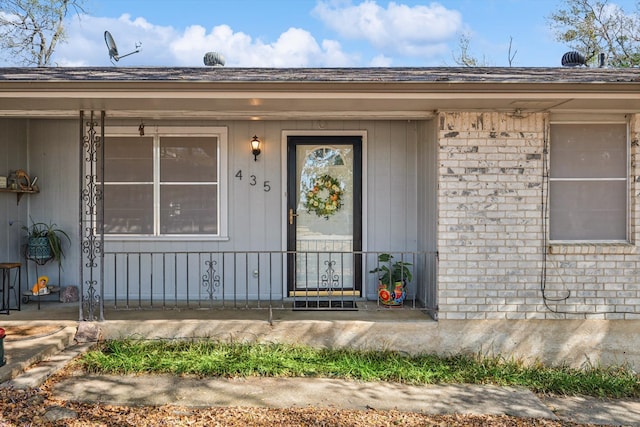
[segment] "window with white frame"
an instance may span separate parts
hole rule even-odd
[[[226,143],[226,128],[195,128],[179,129],[147,126],[144,136],[128,134],[108,129],[105,138],[104,195],[104,231],[106,235],[185,236],[201,235],[220,236],[223,232],[221,206],[225,193],[221,183]]]
[[[550,128],[550,168],[549,179],[550,239],[557,241],[588,242],[625,242],[628,237],[628,171],[629,159],[628,126],[626,121],[604,123],[570,123],[552,122]]]

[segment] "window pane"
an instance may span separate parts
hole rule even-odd
[[[153,137],[105,137],[105,182],[151,182],[153,179]]]
[[[627,188],[626,181],[554,181],[550,190],[550,239],[555,240],[626,240],[626,212]]]
[[[162,182],[217,182],[217,137],[161,137],[160,148],[160,178]]]
[[[153,234],[153,185],[114,185],[110,184],[105,186],[104,197],[105,215],[104,219],[105,227],[105,234]]]
[[[552,124],[551,129],[551,178],[625,178],[627,173],[626,161],[627,153],[627,136],[625,124]]]
[[[217,185],[161,185],[160,194],[160,222],[161,234],[218,234],[217,201]]]

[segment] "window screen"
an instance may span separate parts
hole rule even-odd
[[[105,182],[104,195],[104,216],[105,234],[152,234],[154,225],[153,206],[153,138],[149,137],[106,137],[104,171]]]
[[[626,124],[551,124],[550,177],[550,239],[555,240],[584,241],[622,241],[627,239],[627,170],[628,158]]]
[[[217,144],[208,137],[160,137],[160,234],[217,234]]]
[[[146,137],[105,137],[105,159],[104,216],[105,234],[138,235],[213,235],[219,234],[219,138],[215,136],[167,136],[158,135]]]

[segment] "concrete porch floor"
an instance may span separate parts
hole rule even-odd
[[[272,322],[281,321],[315,320],[322,321],[362,321],[381,322],[416,321],[433,322],[433,318],[425,311],[408,306],[401,308],[387,308],[377,305],[375,301],[357,302],[357,310],[328,310],[324,309],[314,310],[292,309],[292,302],[277,302],[270,311],[268,304],[262,303],[260,307],[242,302],[236,304],[228,303],[224,306],[207,307],[186,306],[168,307],[138,308],[134,306],[127,308],[121,302],[116,309],[112,302],[105,302],[104,313],[104,321],[182,320],[243,320]],[[42,302],[39,310],[36,301],[31,301],[27,304],[21,304],[21,310],[11,310],[9,315],[0,315],[0,321],[39,321],[54,320],[77,321],[81,318],[78,303],[64,303],[48,300]],[[99,315],[96,307],[95,316]]]
[[[0,315],[0,327],[23,324],[50,324],[73,325],[82,332],[88,331],[103,339],[131,337],[154,339],[189,338],[206,338],[222,341],[302,344],[316,347],[349,348],[368,350],[393,350],[410,354],[430,353],[443,355],[466,354],[496,355],[521,359],[526,362],[541,362],[551,365],[564,365],[576,367],[604,365],[624,365],[636,369],[640,366],[640,320],[592,320],[588,319],[526,320],[445,320],[435,321],[424,311],[409,309],[379,309],[375,303],[362,305],[358,311],[294,311],[290,309],[274,309],[271,315],[268,309],[202,309],[112,310],[107,303],[105,310],[105,322],[78,322],[79,312],[77,303],[66,304],[54,302],[43,303],[40,311],[33,302],[23,306],[21,311],[11,311],[9,315]]]

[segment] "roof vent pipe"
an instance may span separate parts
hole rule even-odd
[[[569,67],[579,66],[582,65],[586,65],[586,61],[584,56],[580,53],[575,51],[571,51],[564,54],[561,60],[562,66]]]
[[[605,53],[600,53],[599,56],[599,67],[601,68],[605,67],[605,57],[606,59]]]

